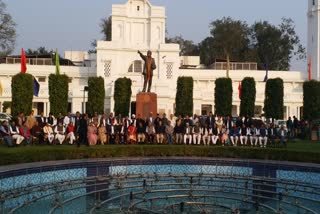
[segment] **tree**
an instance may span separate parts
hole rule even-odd
[[[190,40],[186,40],[180,35],[181,36],[177,36],[170,38],[166,38],[166,43],[175,43],[180,45],[180,55],[183,56],[194,56],[199,54],[198,46],[194,44],[194,42]]]
[[[101,29],[101,33],[102,33],[104,37],[102,38],[106,41],[111,41],[112,39],[112,16],[107,17],[109,18],[105,18],[101,19],[101,21],[100,25],[99,25]]]
[[[38,48],[34,50],[32,49],[27,49],[25,52],[26,55],[51,55],[55,52],[52,50],[50,50],[50,51],[46,49],[47,48],[41,46],[41,47]]]
[[[102,114],[104,113],[105,95],[105,90],[104,79],[101,77],[89,77],[88,82],[88,89],[89,87],[88,94],[88,106],[87,111],[89,114],[90,115],[94,115],[95,112],[99,113],[97,114]]]
[[[227,78],[229,77],[230,63],[230,56],[239,56],[245,50],[246,50],[249,44],[249,29],[246,23],[241,21],[234,20],[229,17],[225,17],[222,19],[213,21],[210,25],[211,27],[211,33],[213,40],[214,46],[218,48],[218,52],[226,57],[227,65]]]
[[[316,118],[319,116],[320,110],[320,82],[313,80],[306,82],[303,85],[303,108],[304,106],[303,113],[304,119],[310,120],[311,119]]]
[[[233,95],[232,80],[229,78],[217,78],[215,82],[215,114],[225,117],[226,116],[231,116],[232,112],[232,93]]]
[[[33,76],[29,74],[24,74],[20,73],[13,76],[12,81],[11,87],[12,91],[12,108],[11,112],[13,116],[17,116],[20,112],[29,115],[32,109],[32,103],[33,99],[34,87]]]
[[[241,85],[242,89],[241,90],[241,97],[240,112],[240,116],[246,116],[253,117],[254,115],[255,104],[256,94],[256,84],[254,78],[250,77],[247,77],[243,79]]]
[[[179,77],[177,81],[177,86],[176,99],[176,112],[175,110],[177,116],[180,115],[186,116],[187,115],[193,115],[193,78],[191,77]]]
[[[214,59],[215,57],[220,58],[216,52],[215,53],[214,41],[213,37],[208,37],[203,40],[203,41],[198,44],[198,47],[200,58],[201,63],[208,66],[214,63]]]
[[[2,105],[3,106],[2,111],[5,112],[8,110],[6,109],[12,108],[12,102],[4,101]]]
[[[125,78],[120,78],[116,80],[115,85],[114,99],[115,103],[114,111],[116,115],[120,114],[123,116],[129,116],[130,105],[131,101],[132,90],[131,89],[132,83],[131,79],[124,77]]]
[[[266,84],[265,93],[264,109],[266,118],[279,119],[283,119],[284,113],[284,90],[283,81],[280,77],[275,79],[269,79]]]
[[[64,114],[65,116],[68,110],[68,103],[69,83],[69,79],[67,75],[54,74],[50,74],[49,77],[49,95],[50,107],[50,111],[56,116],[60,113]]]
[[[265,21],[256,22],[251,28],[253,33],[252,36],[253,46],[257,52],[259,69],[264,69],[264,64],[267,63],[270,70],[289,70],[292,57],[296,56],[300,59],[305,59],[305,50],[301,44],[300,45],[300,40],[295,31],[294,27],[294,23],[291,19],[287,19],[283,18],[282,22],[279,26],[275,26]]]
[[[0,1],[0,56],[5,56],[11,54],[14,49],[16,37],[16,28],[15,30],[16,25],[11,16],[6,10],[6,4],[1,0]]]

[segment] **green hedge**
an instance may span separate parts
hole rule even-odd
[[[232,80],[229,78],[217,78],[215,82],[215,114],[216,114],[220,116],[231,116],[232,112],[232,94],[233,96]]]
[[[266,84],[265,93],[264,109],[266,118],[281,119],[283,119],[284,113],[284,88],[283,81],[280,77],[275,79],[269,79]]]
[[[116,80],[115,85],[114,100],[115,102],[114,111],[116,115],[122,114],[120,115],[124,116],[129,116],[129,114],[131,102],[132,88],[131,90],[132,83],[131,79],[124,77],[125,78],[120,78]]]
[[[84,159],[111,158],[120,157],[203,157],[233,158],[248,159],[258,159],[269,160],[290,161],[314,163],[320,163],[320,157],[319,152],[310,152],[285,149],[275,149],[267,148],[267,149],[243,147],[220,147],[188,146],[172,145],[168,146],[160,145],[146,145],[124,146],[114,145],[76,148],[75,146],[44,146],[22,147],[10,149],[0,149],[0,165],[4,165],[45,161]]]
[[[13,116],[17,116],[20,113],[24,113],[25,115],[29,115],[32,109],[32,105],[34,89],[33,76],[29,74],[24,74],[20,73],[13,76],[12,81],[11,87],[12,93],[12,106],[11,112]]]
[[[315,80],[310,80],[312,81],[305,82],[303,85],[303,107],[304,105],[303,113],[304,119],[312,119],[317,118],[319,117],[320,109],[320,82],[319,82]]]
[[[179,77],[177,81],[177,88],[175,101],[176,105],[176,109],[175,112],[176,116],[181,115],[185,116],[187,115],[192,116],[193,114],[193,78],[191,77]]]
[[[240,114],[240,116],[246,116],[253,117],[254,115],[255,104],[256,96],[256,84],[254,78],[250,77],[247,77],[243,79],[241,84],[242,88],[241,95]]]
[[[68,103],[69,83],[69,79],[67,75],[51,74],[49,76],[49,95],[50,107],[50,111],[56,116],[60,113],[64,114],[65,116],[68,110]]]
[[[102,114],[104,113],[105,97],[105,91],[104,78],[100,77],[90,77],[88,80],[88,89],[89,87],[88,94],[88,104],[87,113],[89,113],[89,115],[94,115],[95,112],[99,113],[97,114]]]

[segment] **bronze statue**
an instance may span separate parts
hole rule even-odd
[[[143,92],[146,92],[146,89],[148,83],[148,88],[147,92],[150,93],[152,84],[153,70],[157,69],[156,68],[156,66],[154,58],[152,58],[152,53],[150,50],[147,52],[147,56],[143,55],[139,50],[138,52],[145,63],[143,73],[142,73],[144,76],[144,83]]]

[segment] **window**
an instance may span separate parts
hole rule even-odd
[[[142,73],[143,65],[142,61],[140,60],[135,60],[130,66],[128,70],[128,72],[133,73],[131,72],[138,73]]]
[[[166,63],[166,73],[167,79],[171,79],[173,75],[173,63]]]
[[[38,82],[46,82],[46,77],[39,77],[38,80]]]
[[[137,6],[137,11],[140,11],[140,6]]]
[[[104,73],[105,77],[110,77],[111,73],[111,61],[105,61],[104,68]]]

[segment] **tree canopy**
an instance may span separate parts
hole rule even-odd
[[[12,17],[7,11],[6,4],[1,0],[0,1],[0,56],[5,56],[11,54],[14,49],[16,37],[16,28],[15,30],[16,25],[12,18]]]
[[[191,40],[185,40],[181,35],[179,36],[178,36],[166,38],[166,43],[175,43],[180,45],[180,55],[183,56],[190,56],[199,55],[199,50],[197,45]]]
[[[42,47],[40,47],[36,49],[30,49],[30,48],[25,51],[25,54],[28,55],[52,55],[52,54],[56,52],[52,50],[50,50],[50,51],[46,49],[47,48],[40,46]]]
[[[103,34],[103,39],[106,41],[111,41],[112,37],[112,17],[111,16],[101,19],[101,23],[99,25],[101,29],[101,33]]]

